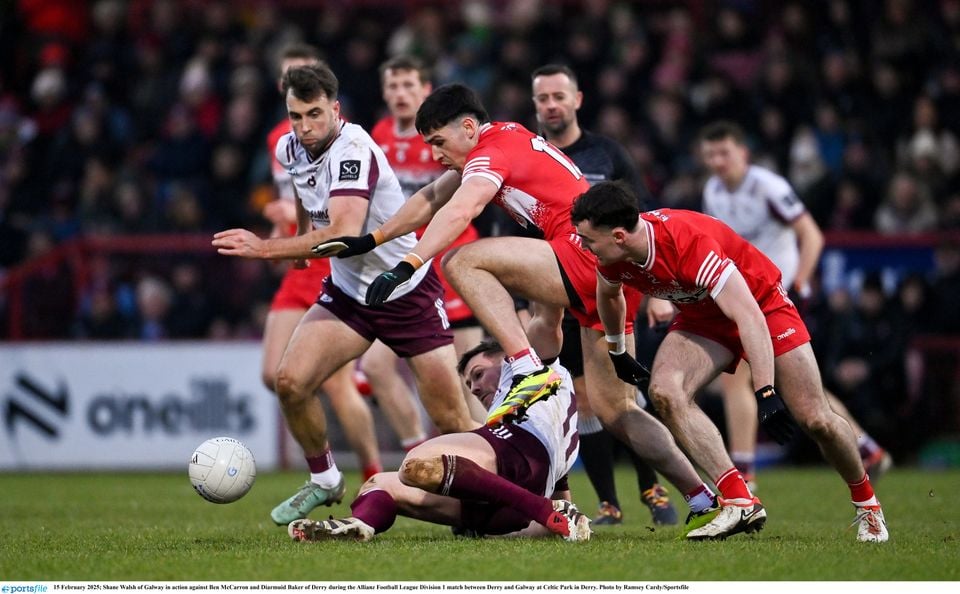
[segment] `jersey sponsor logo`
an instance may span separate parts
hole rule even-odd
[[[777,335],[776,338],[778,341],[782,341],[796,333],[796,328],[790,327],[785,331]]]
[[[328,209],[322,209],[320,210],[308,210],[308,213],[312,221],[320,224],[329,225],[330,221]]]
[[[361,164],[359,160],[347,160],[340,163],[339,174],[339,181],[355,181],[359,179]]]

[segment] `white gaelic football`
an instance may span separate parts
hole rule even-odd
[[[239,499],[247,493],[253,485],[256,475],[256,469],[254,457],[248,448],[238,440],[228,437],[215,437],[205,441],[193,452],[189,465],[189,478],[194,488],[201,497],[213,503],[230,503]]]

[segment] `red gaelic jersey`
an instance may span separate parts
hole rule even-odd
[[[651,246],[646,262],[624,262],[598,267],[599,273],[611,283],[621,283],[637,288],[644,293],[673,302],[680,311],[678,317],[702,319],[727,319],[714,301],[734,270],[739,270],[764,313],[790,304],[781,286],[781,273],[770,259],[718,219],[692,211],[667,209],[641,213],[639,223]]]
[[[463,180],[473,177],[482,177],[494,183],[500,189],[492,201],[503,208],[522,226],[532,225],[541,230],[547,241],[570,235],[577,236],[570,217],[573,201],[589,188],[589,184],[574,163],[561,151],[521,125],[513,122],[484,123],[480,130],[480,140],[467,156],[462,175]]]
[[[291,131],[289,120],[285,118],[276,125],[269,133],[267,137],[267,150],[270,157],[271,165],[271,171],[275,186],[281,198],[290,199],[294,198],[290,175],[283,166],[279,163],[275,157],[275,150],[280,138]]]
[[[445,172],[446,170],[441,164],[433,159],[431,148],[423,141],[422,137],[415,129],[408,133],[398,133],[394,117],[387,117],[380,120],[371,131],[371,136],[385,154],[399,181],[405,197],[409,197]]]

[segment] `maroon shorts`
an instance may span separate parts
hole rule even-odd
[[[491,446],[497,455],[497,475],[537,495],[543,495],[549,477],[550,461],[545,447],[534,435],[514,425],[500,425],[496,427],[482,427],[471,431],[484,438]],[[461,527],[476,530],[481,533],[491,533],[487,529],[489,519],[503,506],[482,502],[463,500],[461,504]],[[507,533],[525,528],[530,521],[517,514],[515,525],[503,527],[502,523],[496,533]]]
[[[329,311],[357,333],[370,342],[378,339],[389,347],[400,357],[413,357],[453,343],[453,334],[443,308],[442,287],[434,272],[430,269],[415,289],[398,299],[373,307],[358,302],[341,291],[332,281],[332,277],[327,277],[323,283],[323,289],[316,303]]]
[[[316,300],[320,292],[323,281],[330,273],[330,265],[328,259],[311,259],[307,268],[303,269],[289,268],[282,279],[281,284],[274,296],[270,307],[270,311],[293,309],[308,310]]]

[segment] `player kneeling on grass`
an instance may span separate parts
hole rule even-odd
[[[398,515],[472,531],[482,535],[500,535],[519,532],[524,535],[558,534],[570,542],[590,539],[590,520],[571,503],[566,477],[578,453],[576,405],[569,373],[556,362],[551,367],[563,378],[557,394],[527,411],[525,418],[509,425],[497,424],[467,432],[447,434],[429,440],[409,451],[398,472],[377,473],[362,486],[360,493],[351,505],[352,517],[317,521],[306,519],[292,521],[287,530],[294,540],[307,541],[343,538],[365,541],[390,528]],[[513,374],[500,345],[486,340],[464,354],[457,368],[470,389],[490,411],[499,406],[510,390]]]

